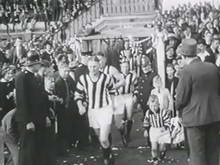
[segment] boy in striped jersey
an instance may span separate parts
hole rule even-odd
[[[129,63],[127,60],[123,60],[120,66],[121,68],[121,73],[124,78],[125,82],[125,84],[118,89],[118,91],[119,95],[114,97],[115,101],[114,100],[116,107],[115,105],[115,110],[114,115],[116,127],[117,127],[121,135],[122,141],[124,146],[127,146],[127,144],[130,138],[130,134],[132,127],[133,122],[132,119],[133,109],[136,102],[136,97],[133,96],[133,94],[135,87],[137,84],[137,78],[135,73],[129,72]]]
[[[99,138],[100,143],[103,150],[104,164],[107,165],[111,164],[112,160],[111,147],[111,142],[109,138],[111,127],[113,112],[114,103],[111,97],[115,93],[114,86],[114,82],[112,78],[104,73],[100,72],[100,63],[99,59],[95,56],[94,56],[89,59],[88,64],[89,73],[84,75],[80,76],[79,80],[77,84],[77,89],[75,95],[75,99],[79,108],[79,112],[81,115],[85,113],[88,107],[88,115],[90,127],[92,127]],[[86,103],[89,103],[87,108]]]
[[[166,147],[165,143],[170,143],[170,135],[169,131],[170,123],[170,118],[167,110],[163,109],[160,109],[158,96],[154,95],[150,95],[148,102],[149,106],[149,110],[147,110],[144,121],[144,129],[145,127],[144,136],[146,137],[150,136],[151,148],[152,160],[149,160],[149,162],[153,162],[156,165],[159,163],[159,159],[163,159],[165,157]],[[148,134],[148,128],[150,128],[149,135]]]

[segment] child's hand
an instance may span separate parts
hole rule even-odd
[[[149,135],[148,136],[148,131],[146,129],[144,132],[144,136],[146,139]]]

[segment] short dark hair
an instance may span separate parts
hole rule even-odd
[[[173,64],[167,64],[166,68],[170,68],[174,69],[174,68]]]
[[[156,101],[156,99],[159,103],[159,99],[157,95],[153,94],[152,93],[149,97],[147,104],[149,105],[151,103]]]
[[[98,57],[96,56],[91,56],[88,60],[88,62],[92,61],[97,62],[99,63],[100,61]]]
[[[103,52],[102,52],[98,52],[93,55],[98,56],[106,57],[105,56]]]
[[[62,61],[63,57],[67,63],[67,60],[68,62],[67,56],[64,54],[60,54],[57,56],[57,60],[58,62]]]

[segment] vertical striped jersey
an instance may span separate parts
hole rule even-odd
[[[118,90],[119,94],[129,94],[133,93],[135,88],[136,88],[137,84],[137,79],[136,74],[135,74],[131,72],[130,71],[127,75],[123,75],[123,76],[125,80],[125,85],[119,88]]]
[[[76,87],[75,97],[75,101],[82,100],[86,97],[88,102],[88,108],[90,109],[101,108],[110,104],[110,95],[114,94],[114,82],[112,78],[108,75],[107,75],[103,73],[101,71],[98,80],[95,82],[90,78],[89,74],[85,74],[81,76],[80,77]]]
[[[161,109],[157,112],[156,113],[151,111],[152,110],[147,110],[144,120],[144,127],[155,127],[153,128],[169,127],[170,125],[170,116],[167,110],[163,109]]]

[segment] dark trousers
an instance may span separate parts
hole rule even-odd
[[[22,123],[18,123],[18,129],[20,137],[19,141],[19,145],[20,149],[19,150],[19,165],[46,165],[46,162],[47,156],[45,152],[47,151],[46,144],[45,145],[46,139],[46,129],[44,126],[40,126],[35,124],[35,131],[30,131],[26,130],[26,124]]]
[[[188,127],[186,128],[189,145],[190,153],[190,164],[193,165],[219,165],[219,125],[220,123],[215,123],[211,124],[202,126],[194,127]]]
[[[56,123],[52,122],[52,126],[48,128],[47,129],[46,133],[47,139],[45,139],[46,145],[47,145],[46,149],[47,147],[46,153],[45,153],[47,158],[46,163],[46,165],[56,165],[56,149],[57,151],[56,144],[57,146],[56,141],[55,128],[55,124]]]
[[[66,153],[66,149],[68,149],[72,146],[71,145],[75,143],[76,139],[75,134],[77,133],[75,132],[74,131],[74,124],[75,120],[74,117],[74,113],[69,109],[62,109],[57,113],[58,131],[57,144],[58,142],[58,151],[61,153],[58,153],[62,155]]]
[[[76,124],[77,128],[76,127],[77,132],[76,132],[78,135],[77,134],[78,138],[77,138],[79,141],[78,147],[83,147],[81,148],[88,146],[89,142],[89,125],[88,120],[86,116],[87,115],[84,115],[82,116],[78,114],[77,116],[77,120]]]

